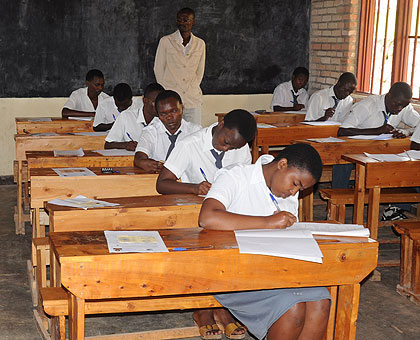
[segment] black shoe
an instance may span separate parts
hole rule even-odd
[[[381,221],[390,221],[407,219],[408,218],[403,212],[404,210],[398,207],[393,206],[389,205],[383,212],[381,219]]]

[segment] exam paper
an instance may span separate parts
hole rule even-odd
[[[97,200],[88,198],[82,195],[79,195],[71,199],[54,199],[47,202],[49,203],[62,206],[67,206],[71,207],[80,208],[86,210],[89,208],[95,208],[104,207],[117,206],[120,204]]]
[[[108,247],[110,253],[120,253],[143,252],[151,253],[152,252],[169,252],[161,237],[157,231],[104,231],[105,236],[107,241]]]
[[[381,134],[379,135],[359,135],[349,136],[348,138],[354,139],[371,140],[389,140],[393,138],[392,134]]]
[[[345,140],[339,138],[333,137],[329,137],[325,138],[311,138],[306,140],[315,142],[324,143],[329,143],[333,142],[334,143],[345,142]]]
[[[35,133],[29,134],[32,136],[58,136],[59,134],[54,132],[50,132],[48,133]]]
[[[79,168],[55,168],[51,169],[53,170],[61,177],[69,177],[88,176],[96,176],[96,174],[87,168],[85,167],[81,167]]]
[[[94,150],[94,152],[98,153],[104,156],[133,156],[135,155],[135,151],[131,151],[123,149],[108,149],[104,150]]]
[[[369,229],[364,227],[363,225],[353,224],[343,224],[321,223],[316,223],[298,222],[289,227],[285,230],[309,230],[312,234],[323,235],[351,236],[360,237],[369,237],[370,235]]]
[[[91,121],[95,118],[93,117],[68,117],[69,120],[87,121]]]
[[[48,117],[38,117],[40,118],[35,118],[29,119],[26,121],[33,122],[47,122],[52,121],[52,119]]]
[[[84,153],[82,148],[80,148],[76,150],[53,150],[54,154],[54,157],[61,157],[76,156],[80,157],[84,156]]]
[[[91,131],[87,132],[79,132],[73,134],[75,135],[92,136],[107,136],[107,135],[109,131]]]
[[[309,125],[318,126],[326,126],[337,125],[341,125],[341,123],[340,122],[332,121],[313,121],[315,122],[309,121],[305,121],[300,123]]]
[[[405,157],[407,157],[411,159],[412,160],[420,160],[420,150],[408,150],[402,153],[398,154],[398,156]]]
[[[408,155],[405,155],[402,157],[398,155],[394,154],[372,154],[365,152],[363,153],[368,157],[372,158],[381,162],[396,162],[407,161],[410,159],[406,156]]]
[[[299,114],[306,115],[306,110],[301,110],[299,111],[290,111],[277,112],[275,113],[280,113],[295,114]]]
[[[257,128],[277,128],[276,126],[264,123],[257,123]]]

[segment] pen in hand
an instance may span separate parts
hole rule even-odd
[[[200,170],[200,171],[203,176],[205,181],[208,182],[208,180],[205,174],[205,173],[201,167]]]
[[[277,201],[272,193],[269,193],[270,197],[278,212],[281,212],[279,205]]]
[[[131,141],[135,141],[133,139],[127,131],[126,133],[128,137],[129,137]]]

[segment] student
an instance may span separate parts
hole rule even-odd
[[[308,82],[309,76],[309,71],[304,67],[299,67],[294,70],[292,76],[292,80],[287,82],[282,83],[277,86],[274,91],[271,106],[272,111],[299,111],[305,108],[308,100],[308,96],[307,92],[304,88]]]
[[[339,78],[337,82],[334,86],[320,90],[312,94],[308,102],[305,120],[308,121],[323,121],[330,120],[339,122],[343,122],[347,115],[349,113],[353,103],[353,98],[350,96],[356,88],[357,84],[357,80],[354,74],[349,72],[344,72]]]
[[[86,87],[73,91],[62,109],[62,118],[68,118],[69,116],[84,117],[92,117],[95,115],[95,111],[100,102],[109,97],[106,93],[102,92],[104,87],[104,77],[102,71],[95,69],[91,69],[86,75]]]
[[[414,131],[414,132],[410,139],[411,140],[410,149],[415,150],[420,150],[420,124],[418,124]]]
[[[160,39],[156,53],[154,65],[154,71],[157,82],[163,85],[165,89],[177,91],[181,96],[184,104],[184,116],[185,120],[201,125],[201,116],[202,94],[200,86],[204,74],[205,64],[205,42],[192,33],[192,28],[195,23],[195,12],[190,8],[184,8],[178,11],[176,19],[177,31]]]
[[[250,164],[252,160],[248,144],[254,137],[256,130],[256,123],[254,117],[247,111],[238,109],[228,113],[221,122],[215,123],[188,136],[178,143],[165,163],[157,181],[157,191],[162,194],[178,194],[190,193],[204,195],[208,192],[217,170],[228,165],[239,163]],[[183,182],[178,182],[179,178]]]
[[[167,90],[161,93],[156,97],[155,106],[159,119],[155,119],[146,127],[145,127],[137,145],[135,154],[134,165],[148,172],[154,173],[160,171],[164,162],[169,156],[178,141],[183,139],[190,134],[202,128],[198,125],[186,121],[182,118],[183,110],[183,106],[181,98],[175,91]]]
[[[120,113],[130,108],[135,108],[132,99],[132,92],[131,88],[128,84],[124,83],[119,83],[114,87],[113,92],[113,96],[108,98],[104,100],[98,105],[93,123],[93,127],[94,131],[107,131],[111,129],[115,121],[119,117]]]
[[[202,206],[199,218],[200,226],[207,229],[220,230],[263,229],[282,229],[290,226],[297,220],[299,191],[313,186],[320,178],[322,171],[322,163],[319,155],[312,146],[305,144],[294,144],[283,149],[276,158],[270,155],[262,155],[254,165],[239,164],[219,170]],[[324,287],[281,289],[244,292],[215,294],[214,297],[248,328],[249,332],[259,339],[263,339],[267,335],[267,340],[288,339],[302,339],[321,340],[327,327],[330,304],[328,290]],[[193,316],[199,327],[219,319],[218,310],[214,310],[212,319],[197,312]]]
[[[164,89],[159,83],[153,83],[148,85],[145,89],[143,97],[139,107],[130,108],[121,113],[112,127],[105,140],[105,149],[111,149],[115,148],[120,149],[125,149],[131,151],[135,151],[139,139],[144,128],[156,117],[155,100],[158,94],[164,91]]]

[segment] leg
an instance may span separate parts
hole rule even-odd
[[[325,299],[320,301],[306,302],[306,310],[305,317],[304,326],[298,340],[322,340],[326,331],[329,317],[330,307],[330,300]]]
[[[305,321],[306,307],[306,303],[302,302],[297,304],[292,307],[275,322],[270,328],[267,336],[267,340],[297,340],[302,331],[304,326]]]
[[[193,314],[193,318],[196,324],[200,331],[201,336],[204,340],[206,338],[209,339],[221,339],[222,331],[217,327],[216,322],[214,318],[212,309],[202,309],[194,312]],[[206,327],[207,329],[202,328]]]
[[[355,165],[351,164],[339,164],[337,165],[333,165],[332,176],[332,188],[343,188],[347,189],[349,185],[349,181],[351,173]]]

